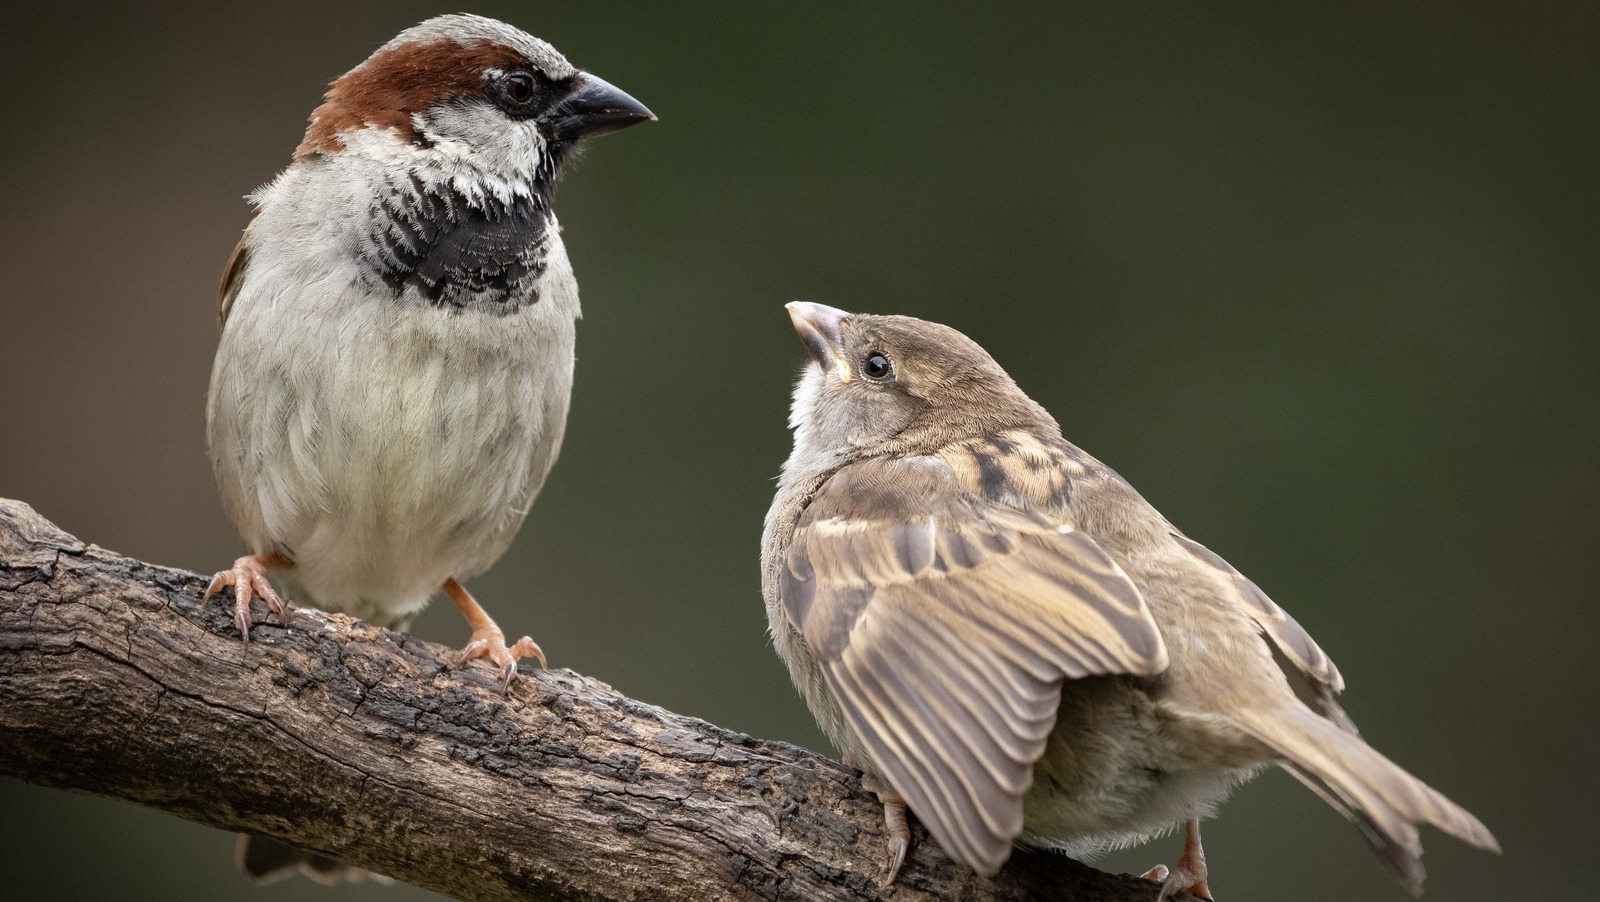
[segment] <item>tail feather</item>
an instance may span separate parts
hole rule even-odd
[[[1401,846],[1384,834],[1373,821],[1362,812],[1351,808],[1329,786],[1316,776],[1292,764],[1284,763],[1284,768],[1359,828],[1382,862],[1413,895],[1420,895],[1426,872],[1416,853]]]
[[[1419,860],[1423,850],[1416,825],[1428,823],[1476,847],[1499,852],[1497,841],[1478,819],[1371,748],[1361,738],[1299,704],[1266,711],[1246,711],[1236,717],[1241,728],[1285,758],[1284,767],[1361,829],[1381,859],[1413,893],[1420,893],[1425,872]]]

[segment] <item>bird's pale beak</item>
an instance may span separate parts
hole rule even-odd
[[[813,302],[795,301],[786,304],[794,327],[813,360],[825,370],[833,370],[841,382],[848,383],[853,379],[853,371],[844,350],[843,326],[852,318],[851,314],[842,310]]]
[[[654,121],[658,118],[645,106],[627,93],[591,73],[580,72],[576,77],[572,91],[559,101],[548,115],[549,126],[557,140],[570,141],[609,133],[646,121]]]

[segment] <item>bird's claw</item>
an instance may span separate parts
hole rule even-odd
[[[863,788],[877,796],[884,809],[884,820],[888,838],[890,856],[885,875],[880,882],[880,887],[887,887],[893,884],[908,855],[911,837],[907,817],[907,804],[885,781],[870,770],[864,770],[862,776]],[[846,755],[842,762],[849,767],[860,767],[854,756]]]
[[[472,638],[463,650],[462,665],[476,658],[487,658],[498,666],[502,693],[507,693],[517,671],[517,661],[524,657],[534,657],[542,668],[548,666],[541,648],[529,636],[524,636],[511,646],[506,645],[504,634],[497,628],[475,631]]]
[[[1166,865],[1158,864],[1142,875],[1144,879],[1161,883],[1162,887],[1156,902],[1163,902],[1175,893],[1183,892],[1208,900],[1213,899],[1208,883],[1208,871],[1201,842],[1198,819],[1192,818],[1186,821],[1186,838],[1184,850],[1175,867],[1169,869]]]
[[[261,556],[245,556],[237,559],[231,568],[216,573],[208,585],[202,601],[202,605],[213,595],[225,587],[233,587],[235,596],[234,613],[234,623],[241,633],[244,642],[248,642],[251,623],[251,601],[257,594],[261,597],[271,614],[277,614],[282,624],[287,625],[287,608],[271,585],[267,575],[267,567]]]
[[[910,836],[905,803],[884,803],[885,821],[889,836],[890,859],[886,874],[880,885],[886,887],[893,883],[909,852]]]
[[[1212,899],[1205,877],[1198,877],[1187,869],[1181,866],[1170,870],[1166,865],[1158,864],[1142,875],[1143,879],[1149,880],[1163,884],[1157,898],[1157,902],[1163,902],[1177,893],[1188,893],[1203,899]]]

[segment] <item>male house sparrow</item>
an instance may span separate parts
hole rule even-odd
[[[1419,893],[1424,875],[1417,825],[1426,822],[1481,848],[1499,849],[1480,821],[1370,748],[1334,699],[1344,682],[1331,661],[1299,624],[1224,560],[1179,532],[1116,473],[1062,438],[1058,426],[976,343],[949,327],[907,317],[859,315],[800,301],[787,306],[810,359],[795,388],[791,425],[796,435],[763,536],[763,590],[774,644],[811,711],[846,759],[858,762],[884,803],[893,841],[890,881],[907,853],[907,804],[949,854],[985,875],[999,870],[1015,842],[1081,854],[1142,841],[1184,822],[1188,839],[1177,867],[1151,869],[1166,894],[1183,889],[1210,897],[1197,820],[1268,763],[1282,766],[1356,824],[1405,886]]]
[[[643,104],[598,77],[575,68],[550,45],[502,22],[473,15],[446,15],[407,29],[330,85],[287,169],[251,197],[256,212],[226,267],[219,300],[222,331],[207,400],[208,441],[221,497],[251,553],[216,575],[207,593],[234,586],[236,623],[248,641],[253,594],[282,617],[285,607],[268,580],[269,570],[298,601],[402,630],[438,591],[451,596],[473,629],[463,658],[490,658],[508,687],[521,656],[544,657],[529,637],[512,644],[461,584],[497,561],[513,539],[558,455],[570,401],[579,293],[551,204],[562,167],[581,140],[655,118]]]

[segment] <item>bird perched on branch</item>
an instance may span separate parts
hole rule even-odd
[[[448,14],[407,29],[330,85],[287,169],[251,197],[256,212],[226,267],[220,298],[221,334],[207,404],[208,443],[222,500],[251,553],[216,575],[207,594],[233,586],[237,627],[248,641],[253,595],[282,617],[285,607],[268,574],[296,601],[402,630],[437,592],[450,595],[472,627],[463,659],[488,658],[508,688],[520,657],[544,655],[529,637],[512,644],[462,585],[502,556],[536,498],[561,446],[573,378],[578,289],[551,203],[563,168],[583,140],[655,118],[643,104],[596,76],[575,68],[549,44],[497,20]]]
[[[1334,664],[1298,623],[1227,562],[1175,528],[1116,473],[1062,438],[1056,422],[978,345],[952,328],[908,317],[859,315],[800,301],[787,306],[810,358],[795,387],[791,423],[795,435],[763,536],[763,589],[774,645],[819,724],[882,799],[892,839],[890,881],[908,851],[907,805],[950,856],[987,875],[1000,869],[1015,842],[1081,855],[1142,841],[1184,824],[1187,842],[1175,867],[1151,869],[1166,895],[1182,889],[1210,898],[1198,822],[1235,787],[1269,764],[1285,768],[1357,825],[1405,887],[1420,893],[1424,874],[1417,826],[1426,822],[1478,847],[1499,851],[1494,838],[1476,818],[1366,745],[1334,698],[1345,684]]]

